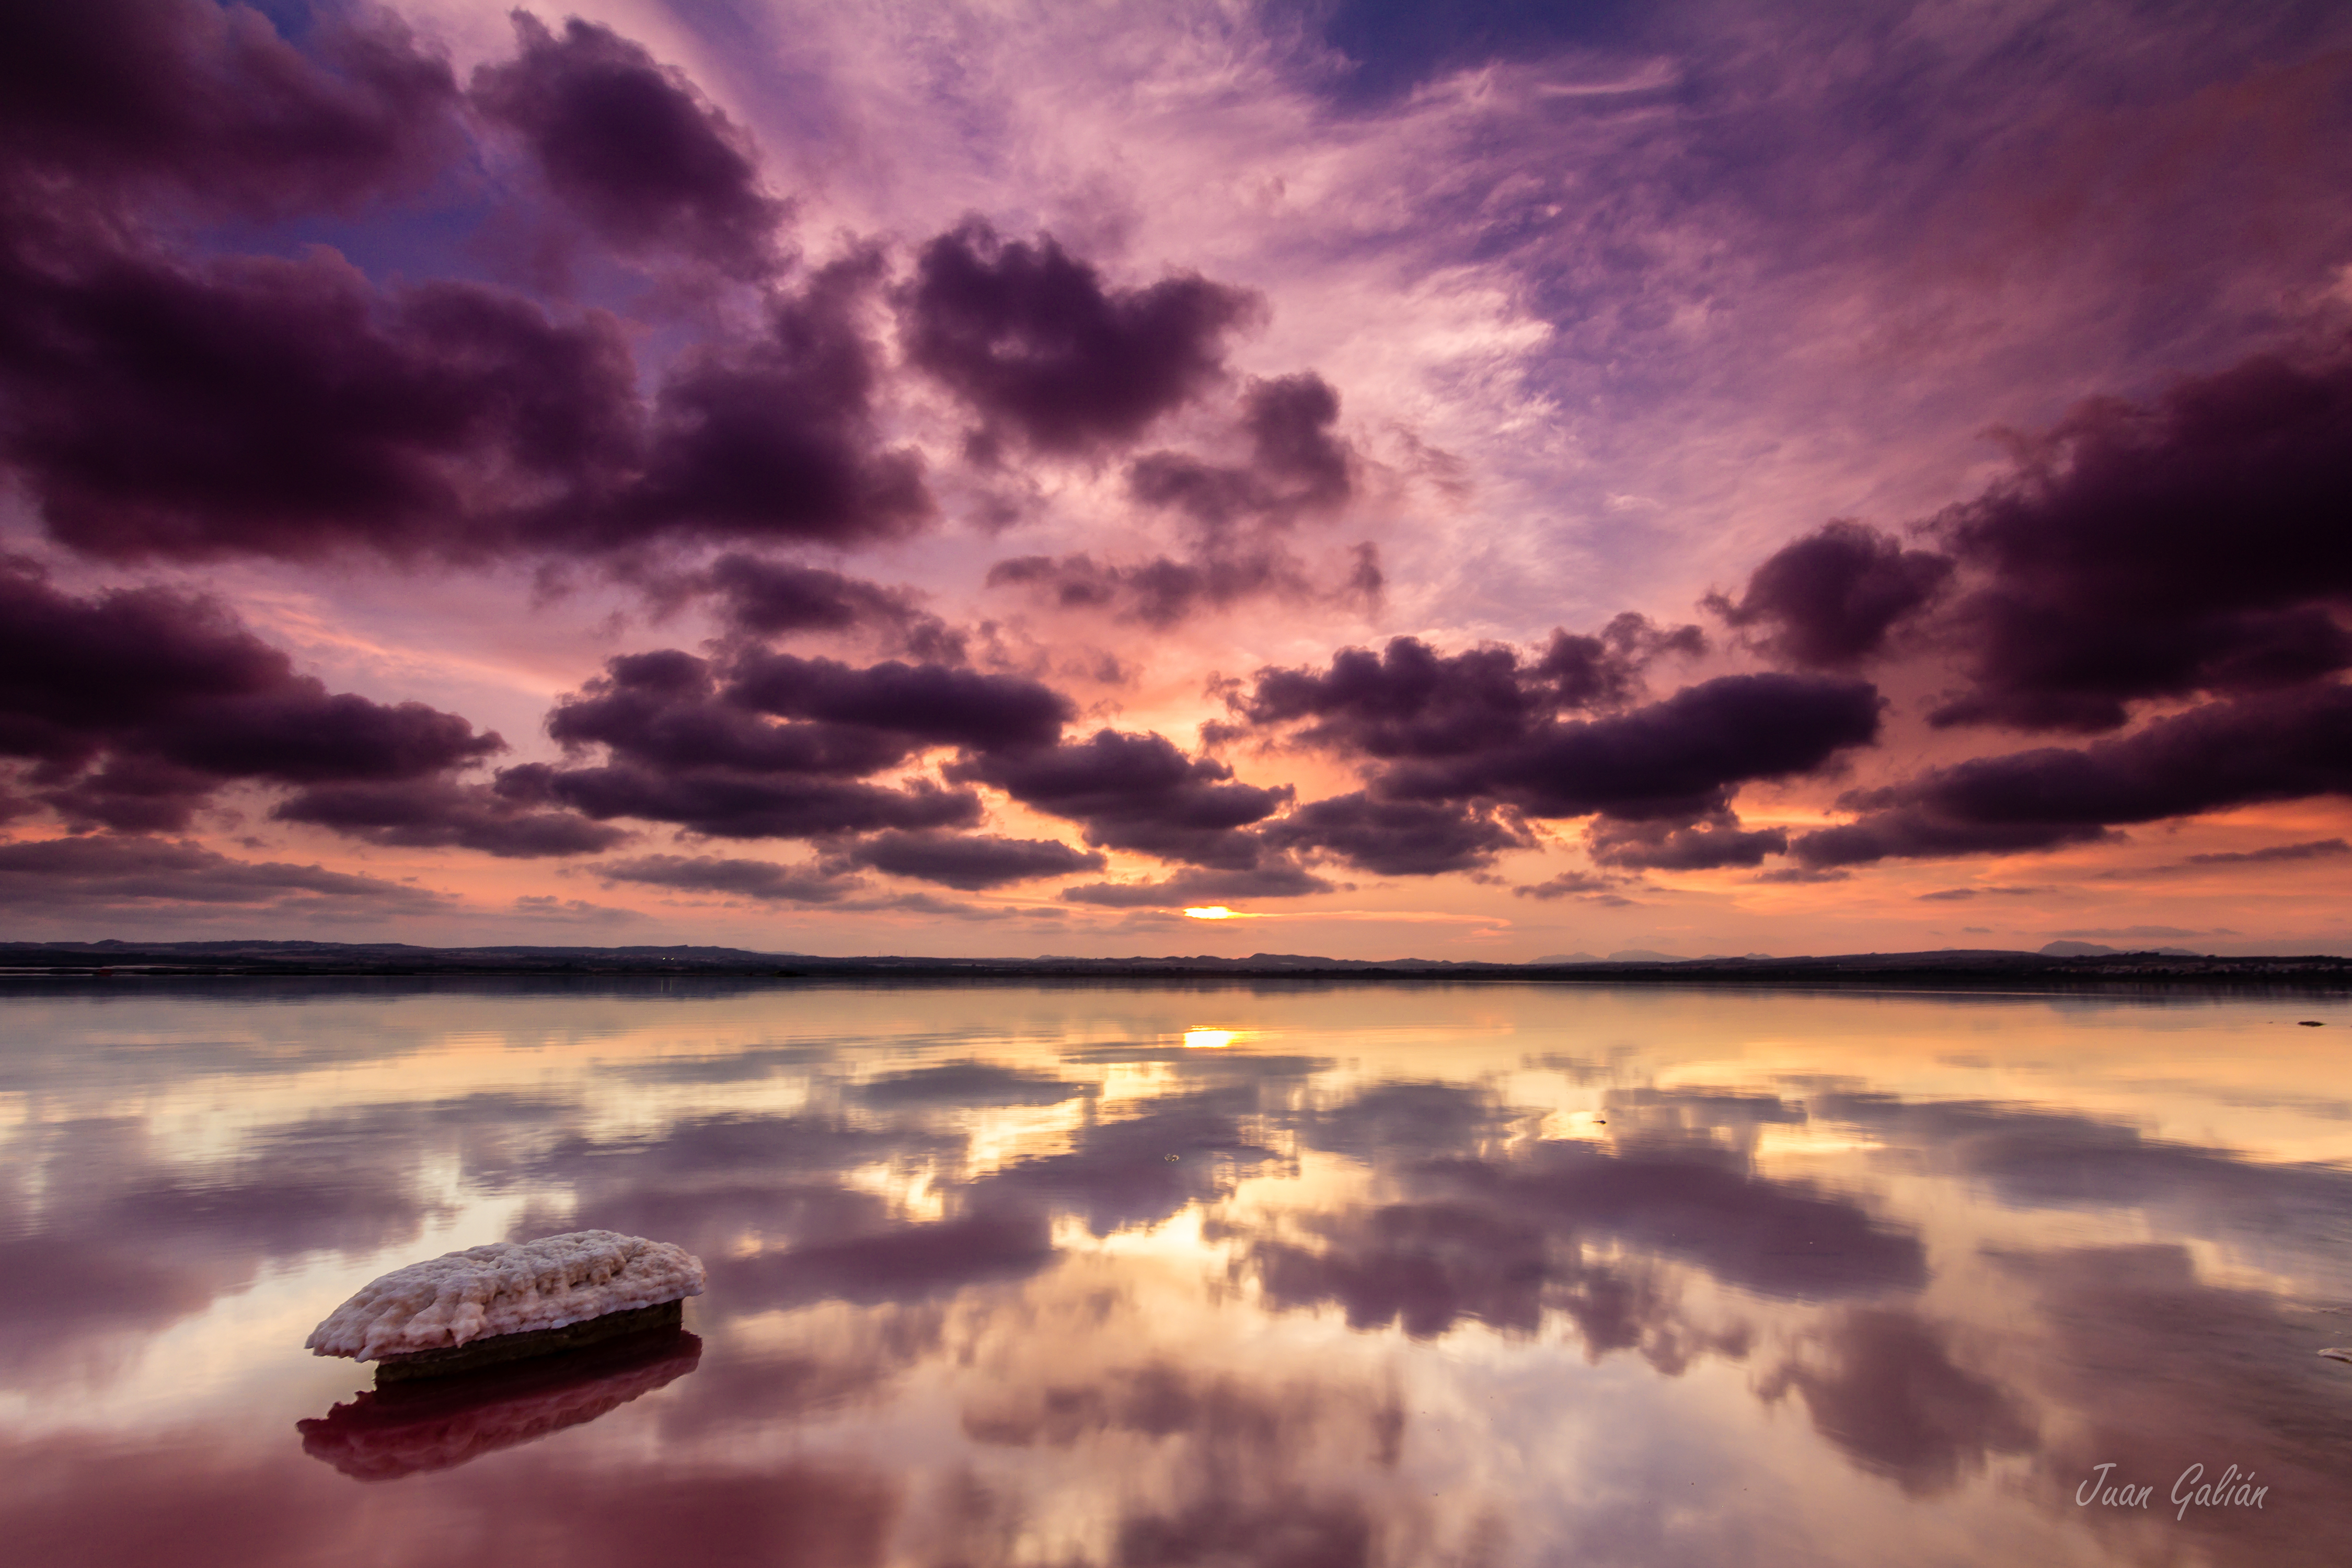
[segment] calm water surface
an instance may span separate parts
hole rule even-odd
[[[2352,1341],[2352,1010],[2337,1000],[2179,1001],[1520,987],[1027,988],[163,983],[17,983],[0,1010],[0,1537],[12,1562],[66,1564],[2339,1564],[2352,1546],[2352,1368],[2315,1353]],[[683,1333],[397,1398],[369,1394],[368,1371],[301,1350],[311,1324],[372,1276],[445,1249],[592,1226],[682,1242],[709,1265]],[[2233,1465],[2261,1500],[2196,1502]]]

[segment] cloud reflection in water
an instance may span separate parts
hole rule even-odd
[[[369,1551],[393,1563],[554,1553],[584,1563],[638,1562],[674,1529],[709,1563],[1362,1563],[1419,1560],[1869,1563],[1906,1549],[1948,1560],[2161,1563],[2189,1545],[2221,1564],[2320,1563],[2352,1523],[2332,1468],[2352,1436],[2352,1384],[2312,1351],[2343,1339],[2347,1130],[2300,1091],[2317,1057],[2240,1004],[2146,1027],[2131,1014],[2009,1002],[1995,1034],[1938,1000],[1643,995],[1493,988],[1221,992],[1239,1044],[1187,1049],[1197,993],[847,988],[652,996],[385,994],[242,1010],[233,997],[9,1006],[32,1047],[10,1068],[34,1107],[0,1150],[0,1374],[23,1413],[0,1431],[0,1530],[64,1563],[200,1562],[139,1521],[161,1507],[216,1519],[220,1561],[271,1567]],[[689,1336],[444,1388],[347,1401],[284,1436],[336,1395],[284,1328],[386,1268],[471,1241],[589,1226],[678,1240],[710,1266]],[[2161,1489],[2189,1462],[2256,1468],[2277,1487],[2263,1517],[2090,1518],[2073,1489],[2104,1460]],[[79,1049],[137,1033],[137,1079],[95,1084]],[[2165,1059],[2177,1087],[2118,1085],[2103,1052]],[[361,1493],[335,1472],[405,1480]]]

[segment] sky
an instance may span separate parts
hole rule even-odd
[[[100,0],[0,16],[0,938],[730,945],[803,953],[1538,957],[2037,947],[2053,940],[2226,952],[2352,952],[2352,14],[2329,4],[1298,3],[483,5]]]

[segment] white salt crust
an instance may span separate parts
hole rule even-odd
[[[368,1360],[463,1345],[479,1338],[555,1328],[702,1293],[706,1279],[703,1263],[677,1246],[602,1230],[588,1230],[519,1244],[495,1243],[450,1253],[393,1271],[369,1283],[314,1329],[305,1344],[317,1354]]]

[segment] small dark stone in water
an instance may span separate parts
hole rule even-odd
[[[2317,1020],[2298,1020],[2299,1026],[2315,1027],[2324,1026],[2324,1022]]]

